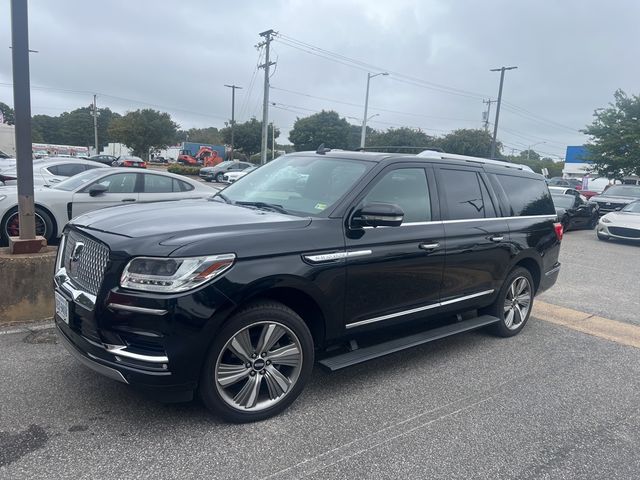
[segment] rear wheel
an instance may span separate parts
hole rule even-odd
[[[234,315],[215,337],[204,365],[200,382],[199,393],[206,406],[226,420],[239,423],[262,420],[277,414],[287,408],[301,392],[312,371],[314,356],[313,340],[308,328],[302,319],[289,308],[277,302],[266,301],[254,304]]]
[[[482,312],[497,317],[500,321],[490,326],[490,330],[498,336],[507,337],[513,336],[519,333],[523,328],[530,316],[533,304],[534,291],[533,280],[529,271],[522,267],[516,267],[507,277],[494,303]]]
[[[224,178],[224,174],[221,172],[217,174],[215,178],[217,183],[222,183]]]

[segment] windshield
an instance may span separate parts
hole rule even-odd
[[[640,213],[640,201],[636,201],[629,204],[622,209],[623,212],[638,213]]]
[[[575,201],[575,197],[568,195],[552,195],[552,197],[554,204],[557,208],[563,208],[567,209],[573,207],[574,201]]]
[[[288,211],[312,215],[318,215],[336,203],[344,194],[348,192],[369,168],[371,164],[367,162],[318,156],[297,156],[294,154],[281,157],[261,167],[250,175],[242,177],[239,181],[224,189],[223,196],[231,202],[258,202],[278,205]]]
[[[105,169],[98,168],[98,169],[89,170],[71,177],[57,184],[50,188],[58,190],[72,191],[104,174],[104,170],[109,170]]]
[[[617,185],[609,188],[602,194],[605,196],[623,196],[636,197],[640,198],[640,186],[628,185]]]

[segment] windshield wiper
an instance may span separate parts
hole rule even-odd
[[[221,198],[225,203],[229,204],[233,204],[233,203],[230,199],[220,192],[217,193],[211,197],[210,197],[212,200],[216,198],[217,197]]]
[[[263,202],[255,201],[256,202],[248,201],[236,201],[235,204],[237,205],[258,207],[256,208],[270,209],[283,214],[289,214],[289,212],[281,205]]]

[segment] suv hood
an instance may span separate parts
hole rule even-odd
[[[310,218],[300,217],[246,207],[236,206],[215,201],[201,200],[183,200],[166,202],[146,203],[113,207],[95,211],[77,217],[69,223],[77,226],[130,238],[155,237],[159,244],[181,246],[207,237],[234,236],[241,234],[257,234],[265,230],[280,230],[302,228],[310,223]]]
[[[589,200],[593,202],[604,203],[608,202],[615,203],[629,203],[639,199],[638,197],[626,196],[614,196],[598,195],[597,197],[593,197]]]

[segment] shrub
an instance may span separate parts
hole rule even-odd
[[[184,166],[177,164],[171,164],[167,170],[168,172],[183,175],[198,175],[201,167]]]

